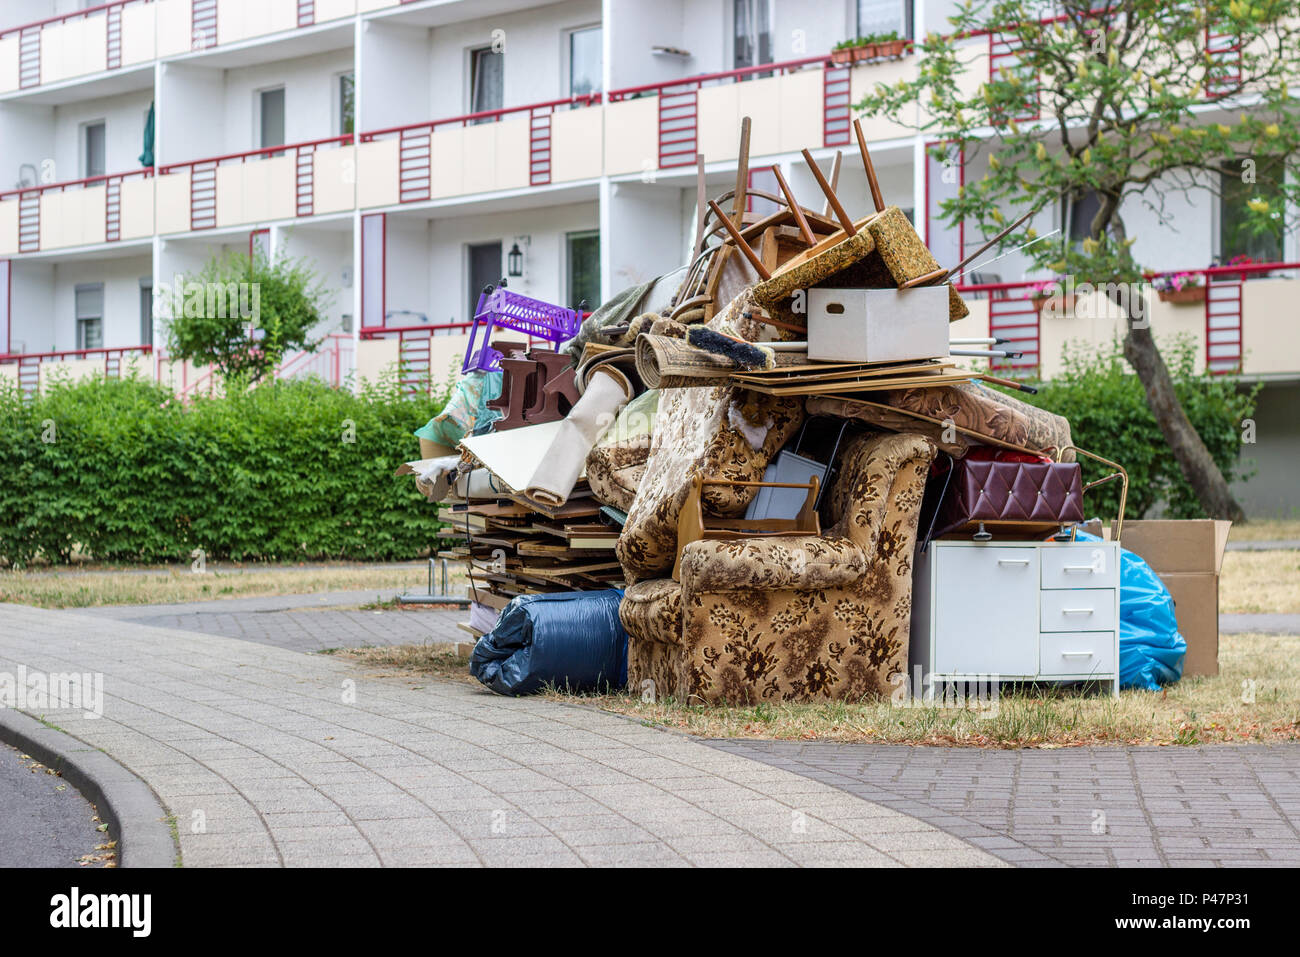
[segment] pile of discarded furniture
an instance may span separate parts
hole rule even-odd
[[[1077,531],[1085,516],[1084,492],[1106,481],[1128,482],[1120,466],[1081,455],[1102,476],[1088,484],[1066,420],[1013,397],[1028,386],[971,369],[971,358],[1004,354],[1003,343],[952,338],[948,328],[969,311],[951,280],[967,262],[946,268],[937,262],[900,208],[885,204],[860,126],[857,144],[875,209],[854,220],[838,198],[839,155],[828,177],[806,150],[803,156],[826,201],[821,209],[804,208],[775,167],[780,196],[748,188],[748,119],[744,120],[735,189],[708,200],[699,159],[697,234],[690,262],[675,273],[623,292],[587,316],[489,288],[481,299],[464,368],[447,408],[420,432],[424,458],[401,466],[448,522],[451,545],[440,554],[464,562],[474,603],[468,625],[479,639],[470,668],[497,691],[538,686],[537,673],[503,684],[502,665],[533,640],[580,642],[589,660],[619,662],[577,683],[620,685],[680,702],[741,703],[893,695],[899,688],[930,696],[938,683],[975,675],[1027,681],[1090,681],[1119,688],[1119,546],[1124,502],[1113,535],[1085,539]],[[764,217],[745,212],[755,194],[778,208]],[[549,658],[533,646],[528,670]],[[607,614],[613,588],[619,622]],[[574,668],[548,678],[566,684]],[[550,351],[521,340],[547,339]],[[546,593],[575,599],[535,601]]]

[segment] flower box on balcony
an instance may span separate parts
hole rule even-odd
[[[907,51],[907,40],[898,39],[876,44],[876,51],[877,56],[893,59],[901,58]]]
[[[1202,285],[1189,285],[1179,289],[1157,290],[1160,301],[1178,304],[1189,304],[1205,302],[1206,297],[1206,287]]]

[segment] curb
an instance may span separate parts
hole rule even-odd
[[[179,849],[168,824],[168,814],[148,785],[133,773],[103,752],[90,747],[67,733],[44,724],[24,713],[0,708],[0,740],[20,749],[42,764],[58,772],[98,809],[99,814],[117,840],[120,867],[170,868],[179,864]]]

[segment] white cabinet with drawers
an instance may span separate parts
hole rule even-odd
[[[909,661],[927,687],[936,681],[979,679],[1065,681],[1097,680],[1109,682],[1118,695],[1119,558],[1118,543],[937,540],[916,557]]]

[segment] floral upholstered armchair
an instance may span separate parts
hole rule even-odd
[[[764,701],[857,698],[874,693],[890,693],[890,675],[907,671],[913,554],[924,487],[936,446],[921,434],[870,433],[853,439],[841,452],[839,473],[829,490],[832,527],[822,536],[788,536],[694,541],[683,549],[680,582],[665,578],[643,581],[627,588],[619,613],[629,635],[628,680],[633,692],[652,682],[656,695],[690,703],[750,704]]]

